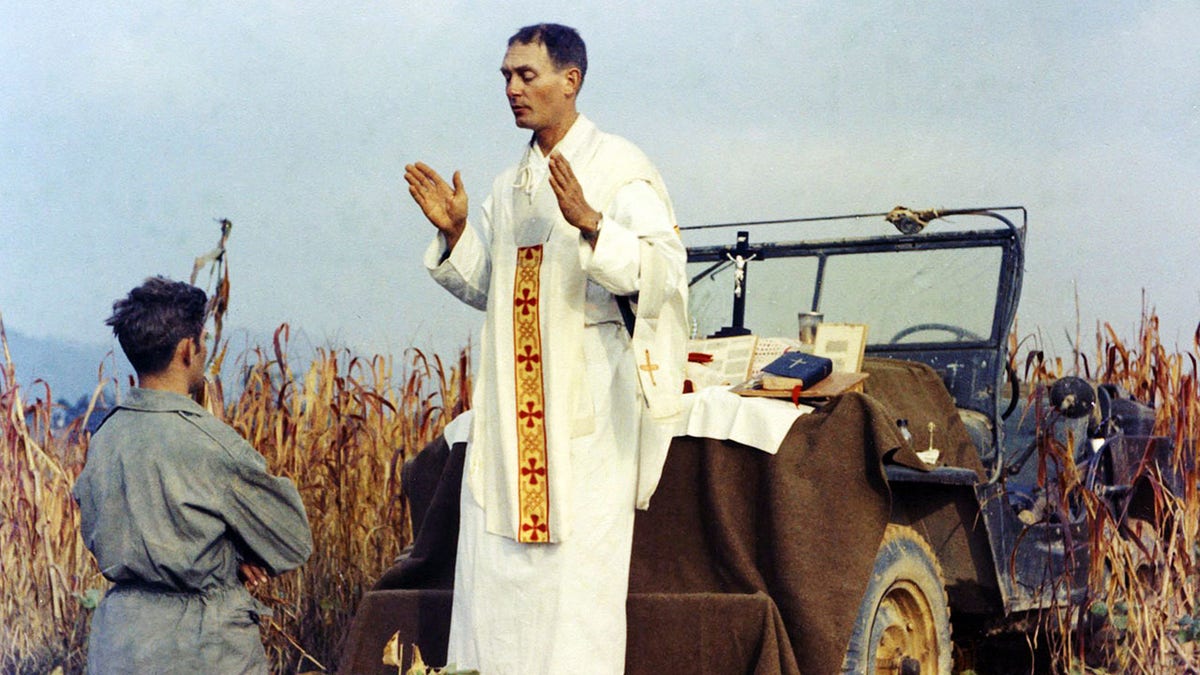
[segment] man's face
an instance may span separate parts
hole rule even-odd
[[[569,117],[573,118],[572,96],[578,87],[567,73],[577,69],[569,68],[559,71],[552,62],[544,45],[540,43],[530,44],[515,44],[508,48],[500,71],[506,82],[506,95],[515,119],[516,126],[536,132],[543,129],[562,125]]]

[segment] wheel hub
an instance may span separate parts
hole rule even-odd
[[[916,585],[906,581],[898,581],[889,588],[879,605],[874,633],[877,637],[876,646],[875,672],[879,674],[888,673],[907,675],[937,672],[938,648],[933,611],[930,602]]]

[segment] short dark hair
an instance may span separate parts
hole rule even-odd
[[[554,66],[560,70],[572,66],[577,67],[581,74],[581,83],[586,75],[587,67],[586,45],[575,29],[564,25],[549,23],[542,23],[521,28],[508,41],[509,48],[516,44],[543,44]]]
[[[139,375],[160,373],[167,368],[180,341],[187,338],[200,339],[205,321],[207,298],[204,291],[187,283],[173,281],[161,276],[146,278],[143,284],[131,290],[127,297],[114,302],[112,315],[105,322],[112,328],[126,356]]]

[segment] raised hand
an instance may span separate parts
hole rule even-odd
[[[460,172],[455,171],[452,178],[453,186],[449,184],[433,169],[421,162],[405,166],[404,177],[409,186],[409,193],[428,219],[446,238],[448,248],[453,249],[466,226],[468,211],[468,197],[461,180]]]
[[[564,218],[573,226],[580,230],[584,236],[594,247],[594,238],[599,226],[601,214],[593,209],[585,199],[582,188],[568,162],[561,154],[555,152],[549,157],[550,184],[555,194]]]

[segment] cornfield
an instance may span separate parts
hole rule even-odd
[[[230,225],[224,220],[218,248],[196,260],[191,281],[204,264],[213,264],[217,279],[209,308],[216,333],[205,403],[264,455],[272,472],[295,480],[306,507],[315,545],[311,559],[298,570],[273,580],[256,594],[275,609],[262,631],[274,672],[337,672],[337,652],[360,598],[410,541],[412,529],[399,477],[403,461],[438,436],[446,422],[470,405],[469,345],[450,363],[415,349],[407,352],[398,372],[389,356],[360,357],[345,350],[322,349],[298,371],[289,361],[289,326],[279,326],[269,347],[254,347],[234,360],[238,392],[227,402],[222,370],[229,342],[221,342],[222,317],[230,299],[224,251]],[[1174,441],[1169,468],[1143,461],[1139,477],[1153,487],[1155,518],[1129,520],[1108,511],[1100,496],[1088,492],[1068,446],[1050,440],[1039,446],[1039,461],[1057,463],[1059,480],[1050,488],[1059,499],[1085,505],[1091,534],[1090,598],[1086,604],[1049,613],[1032,639],[1050,646],[1050,668],[1061,673],[1200,672],[1200,494],[1195,442],[1200,425],[1198,385],[1199,328],[1190,352],[1171,353],[1161,342],[1156,315],[1147,311],[1136,339],[1126,344],[1106,325],[1098,329],[1092,358],[1076,347],[1071,365],[1041,352],[1036,336],[1010,336],[1010,366],[1032,385],[1046,384],[1071,370],[1093,381],[1119,386],[1155,409],[1155,432]],[[120,398],[121,383],[101,371],[87,413],[64,428],[53,426],[54,404],[49,385],[39,382],[27,393],[19,384],[0,320],[0,617],[0,673],[83,672],[89,619],[107,585],[79,536],[79,513],[70,491],[86,460],[89,418],[105,396]],[[1183,490],[1169,491],[1166,473],[1172,473]]]
[[[1115,386],[1154,408],[1154,435],[1169,438],[1173,449],[1167,462],[1154,462],[1149,447],[1137,468],[1135,481],[1149,488],[1153,504],[1136,512],[1112,513],[1099,495],[1087,488],[1072,450],[1074,438],[1063,444],[1047,435],[1039,446],[1039,461],[1058,465],[1057,484],[1047,487],[1065,511],[1069,503],[1082,505],[1088,522],[1090,559],[1087,603],[1073,607],[1057,607],[1046,613],[1041,627],[1050,629],[1033,640],[1044,639],[1050,649],[1050,666],[1056,673],[1085,674],[1120,673],[1200,673],[1200,493],[1200,471],[1196,461],[1197,438],[1200,427],[1200,391],[1198,387],[1198,362],[1200,358],[1200,327],[1195,331],[1191,352],[1170,352],[1161,342],[1157,316],[1151,311],[1145,312],[1135,341],[1123,342],[1108,323],[1097,329],[1093,357],[1077,348],[1070,366],[1060,358],[1049,359],[1037,346],[1036,335],[1025,338],[1036,346],[1025,350],[1020,360],[1016,334],[1010,336],[1010,367],[1024,367],[1026,382],[1047,384],[1066,374],[1077,374],[1089,380]]]
[[[225,406],[220,379],[211,381],[208,404],[264,454],[271,472],[294,479],[305,503],[315,544],[312,558],[298,570],[272,580],[258,596],[274,608],[274,616],[264,628],[264,641],[275,672],[335,671],[337,649],[361,596],[412,539],[399,480],[403,461],[438,435],[444,423],[468,406],[468,348],[451,364],[413,349],[398,375],[390,357],[359,358],[343,350],[320,350],[303,371],[294,371],[287,357],[287,325],[277,330],[271,351],[255,348],[241,358],[241,392]],[[39,386],[30,402],[15,379],[15,368],[0,326],[5,361],[0,369],[0,537],[0,626],[0,673],[82,672],[85,661],[87,623],[106,586],[79,535],[79,514],[69,491],[87,456],[86,415],[63,430],[51,427],[53,400],[48,385]],[[109,389],[119,395],[119,382],[102,379],[92,398],[93,404]]]

